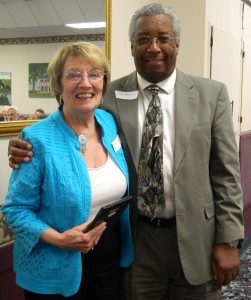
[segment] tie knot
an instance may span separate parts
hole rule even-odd
[[[159,87],[156,85],[149,85],[147,88],[150,92],[152,95],[157,95],[159,91]]]

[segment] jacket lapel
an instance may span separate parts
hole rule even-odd
[[[176,175],[181,161],[184,155],[192,130],[194,122],[194,118],[196,110],[198,99],[198,94],[193,91],[193,82],[185,74],[178,70],[177,71],[177,76],[175,88],[175,133],[174,156],[174,176]]]
[[[139,152],[138,139],[138,93],[136,93],[134,97],[130,97],[130,100],[125,98],[125,94],[128,94],[132,92],[138,92],[138,83],[137,79],[136,72],[134,72],[121,81],[121,85],[119,90],[115,91],[119,116],[125,140],[129,148],[136,170],[138,169]],[[124,96],[121,95],[124,94]]]

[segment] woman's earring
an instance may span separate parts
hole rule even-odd
[[[100,102],[99,107],[102,106],[103,102],[103,97],[102,97]]]

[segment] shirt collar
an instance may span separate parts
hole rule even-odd
[[[166,79],[162,81],[157,83],[156,85],[157,85],[164,91],[168,94],[170,94],[173,90],[175,85],[176,77],[176,69],[174,69],[173,73]],[[139,90],[142,91],[148,86],[154,83],[149,82],[139,75],[139,73],[137,73],[137,77],[139,86]]]

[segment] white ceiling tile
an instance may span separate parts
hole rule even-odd
[[[62,24],[71,23],[105,21],[105,0],[0,0],[0,38],[10,38],[39,37],[63,35],[101,34],[105,33],[105,28],[93,29],[79,29],[67,28]]]
[[[89,22],[98,22],[105,21],[105,1],[103,0],[91,0],[93,1],[87,0],[77,0],[78,4],[84,15]]]
[[[0,3],[0,28],[16,27],[17,25],[4,4]]]
[[[38,25],[42,26],[59,25],[63,24],[63,23],[60,19],[54,7],[49,0],[44,0],[42,1],[31,1],[27,2],[30,8],[38,23]]]
[[[39,25],[37,21],[29,7],[26,1],[22,1],[24,2],[6,2],[5,4],[10,14],[15,20],[18,27],[38,26]]]
[[[0,0],[1,3],[3,3],[10,2],[8,3],[13,2],[22,2],[26,0]]]
[[[52,4],[57,12],[59,16],[63,22],[63,24],[72,23],[86,22],[87,21],[80,9],[76,0],[68,1],[70,0],[51,0]]]

